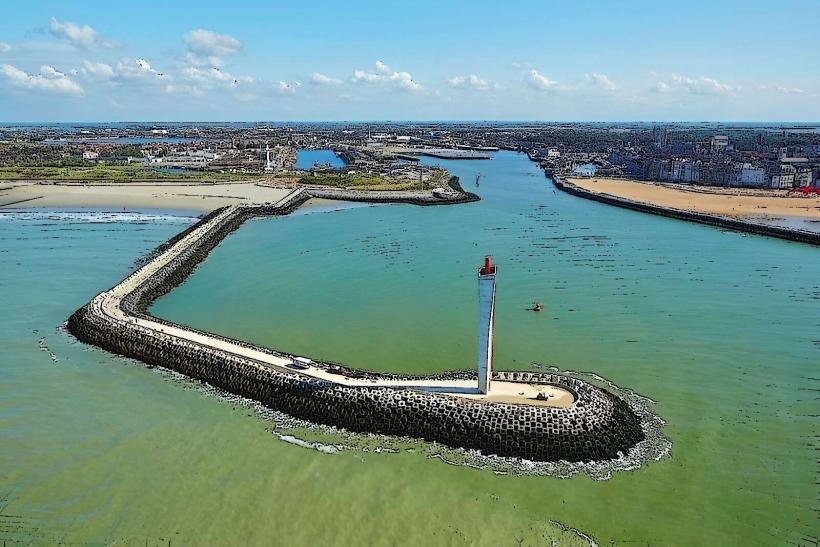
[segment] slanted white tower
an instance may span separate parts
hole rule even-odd
[[[478,388],[481,393],[485,394],[489,391],[492,374],[493,342],[494,314],[495,284],[496,266],[493,265],[491,256],[486,256],[483,267],[479,269],[478,275],[479,287],[479,312],[478,335]]]

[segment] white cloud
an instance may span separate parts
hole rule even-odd
[[[660,93],[678,92],[699,95],[719,95],[733,93],[739,91],[740,87],[732,86],[720,82],[712,78],[706,77],[699,77],[695,78],[677,75],[673,75],[665,80],[659,80],[650,90]]]
[[[109,100],[109,104],[114,108],[118,108],[116,109],[122,108],[122,104],[117,101],[116,99],[112,98]]]
[[[229,35],[219,34],[203,29],[196,29],[185,34],[184,39],[189,51],[199,57],[212,57],[217,58],[232,55],[238,53],[242,48],[242,43],[237,39]]]
[[[112,75],[107,79],[116,84],[132,84],[148,85],[153,84],[166,83],[169,78],[165,74],[154,69],[149,62],[141,58],[136,59],[125,59],[118,62],[115,67],[111,67],[102,63],[88,63],[98,72],[93,75],[88,65],[84,66],[83,71],[86,75],[91,75],[101,79],[105,79],[104,74],[107,73],[107,67],[112,69]]]
[[[557,84],[558,83],[541,74],[537,70],[533,69],[526,75],[526,80],[529,86],[534,89],[544,91],[556,89]]]
[[[334,86],[342,84],[341,80],[327,76],[323,74],[314,72],[311,78],[311,83],[321,86]]]
[[[113,67],[105,63],[99,62],[91,62],[85,59],[81,72],[87,77],[99,80],[109,80],[113,78],[115,74]]]
[[[216,67],[209,69],[202,69],[195,67],[186,67],[180,72],[183,76],[192,80],[203,81],[228,82],[233,81],[233,77],[229,74]]]
[[[56,38],[66,42],[78,48],[87,49],[100,44],[98,33],[91,27],[87,25],[80,26],[72,22],[61,22],[52,16],[49,26],[50,33]]]
[[[223,64],[222,58],[215,56],[211,56],[201,57],[190,52],[186,52],[182,62],[184,65],[191,66],[221,67]]]
[[[229,73],[217,67],[213,67],[209,69],[202,69],[195,67],[185,67],[180,74],[181,78],[194,82],[209,89],[215,86],[219,86],[231,88],[236,88],[241,84],[253,84],[255,80],[251,77],[235,77]]]
[[[366,83],[388,85],[400,89],[411,91],[419,91],[423,90],[422,86],[413,80],[412,76],[407,72],[393,70],[387,65],[381,61],[375,61],[375,72],[369,72],[362,70],[355,70],[352,78],[353,82],[357,83],[362,82]]]
[[[585,75],[585,80],[590,84],[603,90],[608,91],[613,91],[617,89],[617,85],[604,74],[591,73]]]
[[[480,78],[476,74],[471,74],[466,76],[462,75],[458,75],[448,79],[448,84],[454,88],[471,88],[479,90],[487,90],[497,86],[487,80]]]
[[[297,89],[302,85],[301,82],[297,81],[291,83],[283,81],[279,81],[274,84],[273,91],[278,94],[292,94],[296,93]]]
[[[45,65],[41,67],[40,74],[30,74],[11,65],[5,64],[0,65],[0,71],[8,78],[12,85],[26,89],[62,94],[73,95],[84,95],[84,89],[68,77],[63,73],[50,66]]]
[[[42,65],[40,68],[40,73],[47,78],[54,79],[58,79],[67,78],[66,74],[49,65]]]
[[[516,69],[530,69],[532,65],[531,64],[530,62],[514,62],[512,63],[512,67]]]
[[[3,53],[8,52],[12,50],[12,48],[9,44],[4,42],[0,42],[0,53]]]
[[[777,86],[776,85],[775,90],[781,93],[792,94],[801,94],[805,93],[805,90],[798,88],[792,88],[781,86]]]
[[[143,58],[123,59],[113,65],[101,62],[84,61],[83,66],[76,72],[89,80],[120,86],[126,85],[163,90],[167,93],[194,96],[200,96],[215,89],[235,89],[241,86],[250,86],[256,82],[252,77],[238,77],[217,67],[204,68],[196,66],[184,66],[169,73],[156,70],[150,62]],[[46,68],[44,73],[49,73]]]

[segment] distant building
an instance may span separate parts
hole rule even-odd
[[[676,159],[671,161],[668,180],[676,182],[695,183],[700,181],[700,164],[687,159]]]
[[[660,150],[664,150],[667,148],[669,140],[669,133],[667,128],[662,126],[653,126],[653,130],[652,135],[653,143],[656,148]]]
[[[779,169],[772,177],[771,182],[771,188],[792,188],[794,184],[796,169],[793,165],[787,164],[780,164]]]
[[[86,160],[94,160],[98,158],[99,157],[99,153],[89,150],[87,150],[83,152],[83,159]]]
[[[554,158],[559,158],[561,155],[559,150],[554,148],[550,148],[547,152],[547,158],[556,159]]]
[[[733,162],[725,161],[706,161],[701,164],[700,175],[700,180],[702,184],[716,186],[731,186],[735,179],[735,166]]]
[[[153,164],[158,164],[165,167],[205,167],[209,161],[204,157],[200,156],[178,155],[171,155],[173,156],[157,157],[153,158],[149,161]]]
[[[794,175],[794,188],[808,187],[812,186],[813,180],[813,174],[811,168],[805,167],[798,167]]]
[[[767,175],[764,167],[757,167],[749,163],[743,163],[741,164],[735,164],[735,185],[743,187],[761,187],[766,185]]]
[[[711,138],[710,144],[711,152],[721,152],[727,150],[729,147],[729,137],[721,135],[716,135]]]
[[[222,155],[217,153],[212,152],[209,150],[197,150],[195,151],[191,151],[184,153],[187,155],[193,157],[200,157],[210,161],[218,159],[222,157]]]

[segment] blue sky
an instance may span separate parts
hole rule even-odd
[[[105,2],[85,1],[6,2],[0,9],[0,121],[199,121],[302,120],[683,120],[820,121],[820,73],[816,32],[820,25],[820,1],[662,1],[450,2],[307,2],[179,1]]]

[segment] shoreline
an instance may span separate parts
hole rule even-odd
[[[744,217],[730,216],[679,208],[647,202],[607,193],[594,191],[578,185],[560,176],[545,173],[552,181],[556,188],[573,195],[594,201],[646,213],[699,223],[727,229],[783,239],[813,245],[820,245],[820,231],[816,232],[748,220]]]
[[[0,209],[0,217],[18,215],[32,215],[69,217],[76,216],[98,217],[102,218],[110,216],[123,215],[132,215],[136,217],[170,217],[198,221],[208,212],[195,209],[184,209],[155,206],[150,207],[140,206],[125,207],[117,206],[14,206],[10,205]],[[340,200],[311,197],[291,214],[310,214],[316,212],[324,212],[342,210],[358,207],[378,205],[361,202],[353,202]]]
[[[820,221],[820,197],[790,194],[786,190],[757,188],[733,188],[652,182],[606,177],[569,177],[564,178],[570,183],[592,192],[609,194],[614,196],[655,205],[707,214],[743,219],[763,218],[773,220],[780,218],[804,219],[808,221]]]
[[[133,208],[186,210],[206,213],[221,207],[247,202],[260,204],[274,202],[288,193],[290,189],[274,186],[263,186],[248,181],[187,183],[103,182],[82,183],[72,182],[29,182],[19,182],[8,188],[0,188],[0,211],[11,208],[98,208],[111,208],[124,209]]]
[[[413,203],[423,205],[462,203],[480,200],[479,196],[463,190],[456,177],[450,177],[447,191],[440,193],[429,190],[394,191],[390,190],[354,190],[325,186],[313,186],[294,184],[292,178],[266,181],[182,182],[130,182],[108,181],[81,182],[69,181],[0,181],[0,212],[9,209],[66,208],[166,209],[196,211],[203,214],[231,205],[269,205],[277,202],[297,188],[304,188],[315,199],[384,203]]]

